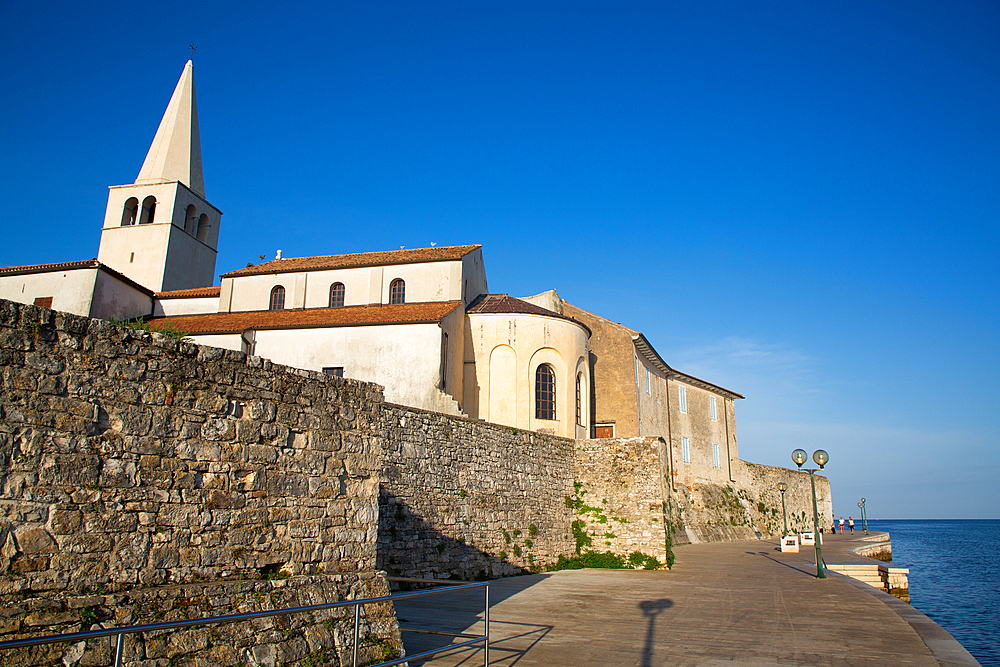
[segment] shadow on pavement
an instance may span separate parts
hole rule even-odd
[[[545,625],[499,621],[491,621],[490,665],[513,667],[552,630],[553,626]],[[421,667],[428,664],[438,664],[431,661],[446,661],[447,665],[456,667],[464,665],[481,665],[483,661],[483,647],[468,647],[422,660],[409,660],[410,667]],[[426,635],[414,635],[404,634],[408,653],[416,653],[445,645],[428,639]],[[413,642],[408,639],[414,637]]]
[[[377,567],[392,577],[431,579],[443,586],[471,581],[490,581],[489,600],[491,607],[550,576],[542,574],[530,574],[519,565],[479,549],[462,540],[446,535],[401,499],[382,487],[379,498]],[[463,640],[441,635],[404,632],[408,628],[433,633],[483,633],[485,589],[477,588],[395,601],[395,609],[407,655],[412,655]],[[495,645],[499,651],[534,637],[526,648],[508,649],[512,655],[521,655],[552,628],[546,625],[530,625],[531,630],[509,637],[503,634]],[[448,660],[447,665],[461,664],[471,655],[482,654],[481,646],[450,654],[462,658],[458,661]],[[405,591],[429,586],[418,582],[390,581],[393,588]],[[517,625],[491,621],[491,636],[505,625]],[[439,655],[424,660],[411,661],[410,665],[419,665],[440,660]]]
[[[405,632],[409,628],[425,631],[455,633],[470,632],[482,635],[485,597],[482,588],[396,601],[395,607],[407,654],[411,655],[445,646],[460,640],[440,635]],[[551,625],[510,622],[490,619],[490,664],[514,665],[552,629]],[[521,577],[512,577],[490,583],[490,607],[546,579],[550,575],[529,575]],[[428,664],[445,664],[449,665],[481,664],[483,657],[482,646],[476,646],[457,650],[443,658],[439,655],[427,659],[410,661],[412,667]]]
[[[642,667],[652,667],[653,649],[655,634],[655,625],[657,616],[665,610],[673,607],[673,601],[663,598],[655,600],[645,600],[638,605],[644,616],[648,619],[647,628],[641,663]]]
[[[773,562],[807,575],[810,577],[815,577],[817,572],[812,568],[805,569],[802,567],[790,564],[776,559],[771,555],[765,552],[751,555],[760,555]]]

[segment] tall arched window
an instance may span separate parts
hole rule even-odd
[[[136,197],[131,197],[125,202],[122,217],[121,226],[131,226],[136,224],[138,212],[138,201]]]
[[[547,364],[541,364],[536,370],[535,387],[536,419],[556,420],[555,381],[555,373],[551,366]]]
[[[149,224],[153,222],[155,215],[156,201],[154,196],[148,196],[143,200],[141,214],[139,221],[140,224]]]
[[[209,230],[210,226],[207,214],[201,214],[198,220],[196,232],[196,236],[198,240],[207,243]]]
[[[583,424],[582,417],[582,396],[583,374],[579,372],[576,382],[576,422],[579,426]]]
[[[345,284],[337,282],[331,285],[329,299],[329,308],[339,308],[344,306],[345,296]]]
[[[271,291],[269,309],[271,311],[279,311],[284,309],[285,295],[285,288],[279,285],[274,287]]]
[[[390,305],[401,305],[405,303],[405,282],[401,279],[394,279],[390,285],[390,299],[389,301]]]
[[[198,217],[196,207],[191,203],[186,209],[184,224],[184,231],[192,235],[196,235],[196,230]]]

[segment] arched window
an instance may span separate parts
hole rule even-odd
[[[186,209],[184,224],[184,231],[192,235],[196,234],[197,223],[198,219],[196,208],[192,203]]]
[[[394,279],[390,285],[390,299],[389,301],[390,305],[401,305],[405,303],[405,282],[401,279]]]
[[[331,285],[329,299],[329,308],[339,308],[344,306],[345,294],[345,284],[337,282]]]
[[[131,226],[136,224],[138,209],[138,201],[136,197],[131,197],[125,202],[121,222],[121,226]]]
[[[154,196],[148,196],[143,200],[141,214],[139,221],[140,224],[149,224],[153,222],[155,215],[156,201]]]
[[[582,396],[583,374],[579,373],[577,377],[576,386],[576,422],[579,426],[583,424],[582,417]]]
[[[279,285],[274,287],[271,291],[269,309],[271,311],[278,311],[284,309],[285,295],[285,288]]]
[[[202,214],[198,220],[196,231],[196,236],[198,240],[207,243],[210,226],[207,214]]]
[[[541,364],[536,370],[535,387],[536,419],[556,420],[555,381],[555,374],[551,366],[547,364]]]

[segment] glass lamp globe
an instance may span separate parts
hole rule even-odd
[[[820,449],[815,451],[813,455],[813,459],[817,465],[819,465],[820,469],[823,469],[824,465],[829,461],[829,454],[824,450]]]
[[[805,450],[801,449],[795,449],[792,453],[791,458],[796,464],[799,468],[808,460],[808,456]]]
[[[783,492],[787,491],[788,487],[786,483],[782,482],[780,482],[777,487],[779,491]]]

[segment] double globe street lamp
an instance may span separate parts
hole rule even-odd
[[[862,527],[865,535],[868,535],[868,531],[866,519],[865,507],[866,499],[862,498],[860,503],[858,505],[861,510],[861,517]]]
[[[826,578],[823,566],[821,547],[821,536],[818,521],[818,509],[814,473],[818,470],[814,468],[806,468],[810,475],[814,520],[814,534],[817,571],[817,578]],[[795,449],[790,456],[800,471],[803,465],[808,461],[808,453],[802,449]],[[829,460],[829,456],[825,450],[819,449],[814,452],[813,459],[821,471]]]

